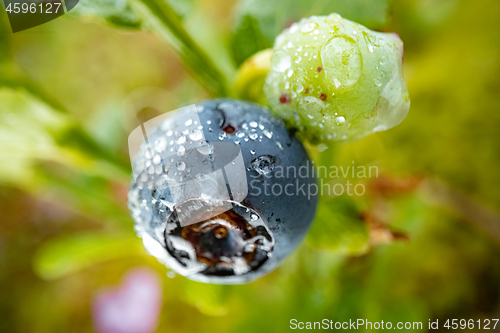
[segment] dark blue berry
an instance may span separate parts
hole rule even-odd
[[[309,229],[314,218],[318,199],[318,192],[312,164],[302,144],[284,125],[282,121],[272,117],[266,108],[252,103],[227,99],[219,99],[201,103],[177,113],[160,125],[148,131],[148,143],[144,143],[133,161],[135,179],[129,194],[129,205],[139,233],[143,238],[147,249],[161,261],[174,270],[194,280],[213,283],[245,283],[270,272],[299,245]]]

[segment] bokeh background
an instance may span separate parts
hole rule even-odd
[[[302,321],[365,319],[372,321],[423,321],[425,330],[428,320],[500,318],[500,3],[496,0],[331,0],[239,0],[107,0],[82,0],[73,13],[37,27],[12,35],[4,9],[0,9],[0,281],[0,332],[126,332],[288,332],[290,318]],[[218,95],[241,97],[232,89],[238,68],[253,53],[272,46],[273,39],[284,28],[302,17],[337,12],[374,30],[397,32],[405,43],[404,70],[411,98],[410,114],[400,126],[350,144],[332,146],[306,144],[318,166],[377,166],[378,177],[352,180],[367,186],[364,196],[322,196],[315,224],[301,247],[277,270],[250,285],[222,286],[194,283],[169,271],[144,251],[127,209],[127,190],[130,179],[127,137],[135,125],[136,106],[151,100],[168,111]],[[113,306],[128,314],[125,327],[114,327]],[[350,179],[325,179],[334,185]]]

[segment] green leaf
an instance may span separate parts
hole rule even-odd
[[[89,233],[87,234],[79,234],[51,240],[39,247],[35,255],[33,263],[33,267],[36,274],[43,279],[50,280],[64,277],[101,263],[116,259],[144,253],[142,246],[142,242],[136,237],[114,235],[102,233]]]
[[[231,39],[231,46],[233,58],[238,66],[251,56],[261,50],[272,47],[273,41],[264,35],[259,26],[259,22],[253,17],[249,15],[245,15],[241,19]]]
[[[126,0],[80,0],[75,9],[69,12],[71,14],[75,16],[98,18],[111,25],[123,28],[128,28],[137,29],[141,28],[142,23],[139,17],[129,6]]]
[[[345,197],[337,197],[326,202],[322,201],[318,207],[317,216],[312,228],[308,236],[308,242],[312,247],[332,250],[340,254],[349,255],[361,254],[367,250],[369,245],[369,238],[367,226],[363,220],[359,211],[352,199]]]
[[[293,22],[298,21],[302,18],[314,15],[326,15],[335,12],[348,19],[355,21],[373,29],[382,27],[386,24],[388,8],[388,0],[333,0],[329,1],[317,0],[310,1],[294,0],[241,0],[236,11],[236,26],[232,40],[232,49],[235,62],[239,64],[254,53],[269,47],[279,33]]]

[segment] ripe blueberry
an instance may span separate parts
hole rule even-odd
[[[298,246],[308,231],[314,218],[318,200],[316,180],[311,162],[302,144],[285,126],[283,122],[270,115],[267,109],[257,104],[227,99],[218,99],[197,104],[188,111],[178,112],[148,132],[147,141],[133,159],[134,177],[129,195],[129,206],[136,224],[136,229],[149,252],[175,271],[191,279],[203,282],[228,284],[249,282],[271,271]]]

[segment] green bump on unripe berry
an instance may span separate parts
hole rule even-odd
[[[276,38],[271,63],[271,70],[267,75],[264,91],[273,111],[292,126],[298,128],[313,141],[354,141],[375,132],[385,130],[396,126],[406,117],[410,103],[407,87],[403,77],[402,64],[403,44],[397,34],[374,32],[363,26],[343,18],[337,14],[326,16],[313,16],[295,23]]]

